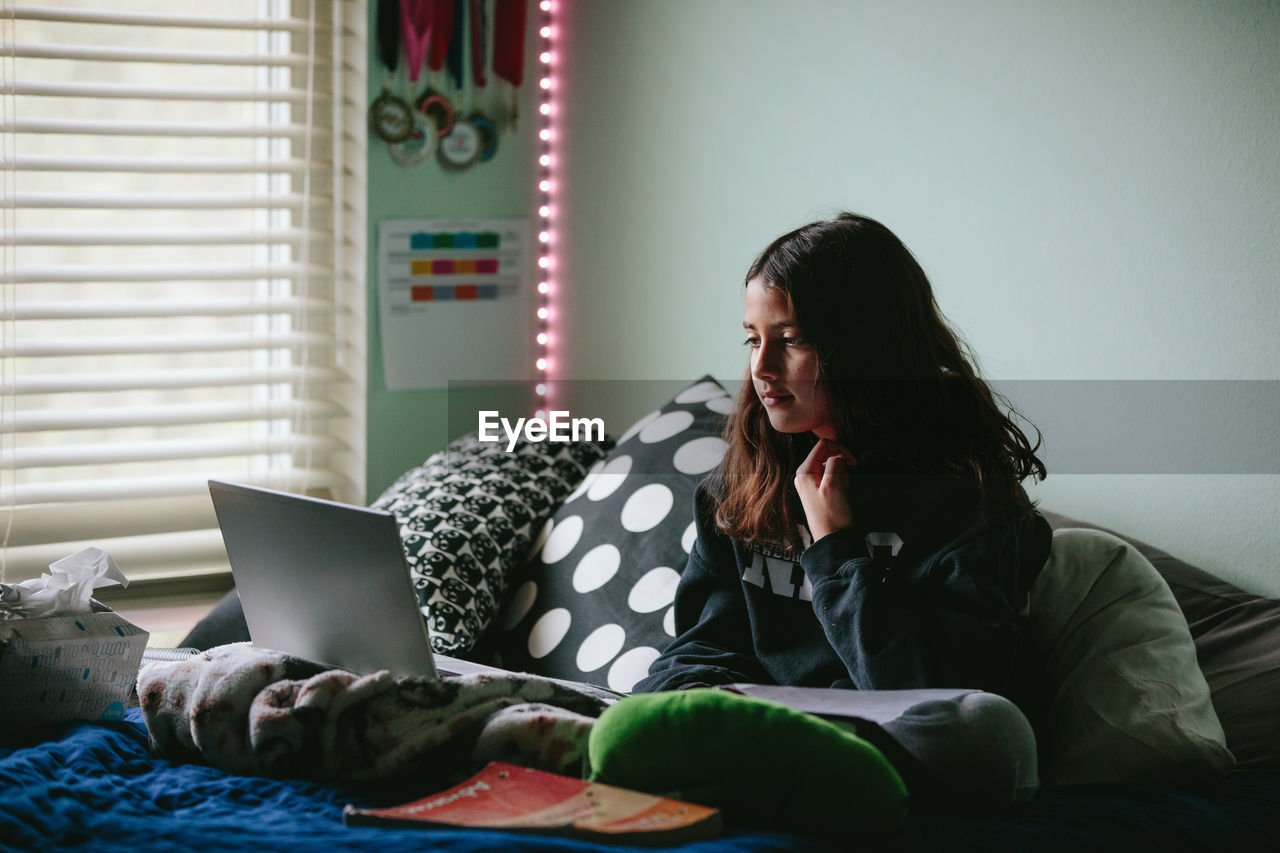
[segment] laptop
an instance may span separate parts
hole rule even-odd
[[[364,674],[386,669],[396,676],[438,676],[503,670],[433,653],[405,558],[397,518],[388,512],[211,479],[209,489],[253,645]]]

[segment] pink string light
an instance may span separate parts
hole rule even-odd
[[[549,281],[549,270],[556,268],[556,185],[556,91],[556,39],[559,29],[556,25],[557,0],[540,0],[538,7],[540,11],[538,60],[540,64],[538,98],[538,268],[541,272],[538,288],[538,331],[535,338],[538,345],[534,365],[538,372],[534,388],[540,412],[553,405],[554,388],[550,375],[553,367],[552,348],[555,337],[552,331],[552,305],[553,289]]]
[[[538,60],[540,65],[538,96],[538,196],[537,205],[538,225],[537,264],[541,273],[537,288],[538,298],[535,366],[538,372],[534,388],[540,412],[551,407],[554,390],[551,374],[554,364],[552,345],[557,338],[551,328],[553,321],[552,300],[555,294],[550,280],[556,265],[555,253],[557,164],[555,124],[557,92],[556,67],[558,26],[556,26],[557,0],[539,0],[540,11]]]

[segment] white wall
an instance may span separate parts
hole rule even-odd
[[[900,234],[931,275],[941,306],[979,353],[986,376],[1007,379],[1280,379],[1280,4],[1271,0],[830,0],[573,0],[564,4],[564,155],[560,366],[568,377],[614,379],[741,375],[741,277],[754,254],[781,231],[844,208],[875,216]],[[1280,477],[1272,475],[1059,475],[1036,489],[1044,507],[1120,528],[1256,590],[1280,593]]]

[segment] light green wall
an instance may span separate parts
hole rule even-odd
[[[930,272],[942,307],[980,354],[987,376],[1020,379],[1280,378],[1280,33],[1280,5],[1271,0],[864,0],[567,0],[562,265],[565,371],[575,378],[737,377],[745,361],[740,344],[741,277],[753,254],[781,231],[845,207],[876,216],[900,234]],[[1280,594],[1280,478],[1272,476],[1058,476],[1038,488],[1043,506],[1121,528],[1255,589]]]
[[[503,132],[495,159],[460,173],[447,173],[433,161],[408,169],[392,161],[386,144],[370,132],[368,156],[368,314],[369,320],[367,440],[367,497],[374,500],[401,472],[422,462],[427,456],[443,447],[451,433],[447,421],[449,404],[459,405],[459,396],[442,390],[389,390],[384,379],[377,292],[377,231],[380,220],[403,218],[511,218],[532,216],[535,196],[536,103],[532,91],[536,84],[536,2],[530,0],[525,60],[525,78],[519,110],[522,119],[516,133]],[[381,91],[386,69],[380,65],[373,36],[376,31],[376,2],[370,2],[369,98],[371,102]],[[406,89],[402,70],[401,93]]]
[[[741,276],[755,252],[787,228],[847,207],[880,218],[901,235],[929,272],[944,310],[978,351],[987,376],[1005,379],[1280,378],[1280,50],[1280,5],[1271,0],[873,0],[560,0],[565,64],[561,256],[561,366],[568,379],[681,379],[709,372],[727,379],[741,374]],[[1280,476],[1095,476],[1059,474],[1036,489],[1044,507],[1118,527],[1252,588],[1280,594]],[[508,137],[496,163],[461,175],[398,168],[375,140],[369,154],[371,253],[378,219],[405,216],[522,216],[533,206],[531,122],[515,145]],[[370,259],[369,497],[445,441],[444,392],[388,392],[383,383]],[[641,392],[574,415],[604,416],[612,431],[659,401]]]

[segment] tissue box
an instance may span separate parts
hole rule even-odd
[[[94,599],[89,613],[0,621],[0,733],[7,736],[39,724],[68,720],[121,719],[131,697],[149,634]]]

